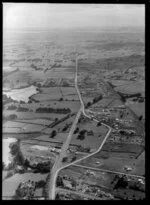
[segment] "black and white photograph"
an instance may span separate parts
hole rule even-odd
[[[2,3],[3,8],[2,83],[2,200],[113,200],[145,200],[145,194],[145,63],[145,4],[109,4],[96,3],[91,4],[75,3]]]

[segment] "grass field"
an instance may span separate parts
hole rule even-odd
[[[79,164],[91,167],[95,167],[108,170],[121,172],[126,173],[128,173],[129,172],[124,169],[126,165],[127,166],[131,167],[132,169],[130,172],[130,173],[139,175],[143,175],[145,173],[145,169],[142,165],[142,167],[139,166],[144,164],[144,158],[139,156],[140,157],[136,158],[134,157],[137,156],[137,151],[140,156],[141,151],[142,153],[143,148],[137,145],[131,144],[133,145],[125,145],[123,149],[123,147],[121,148],[120,153],[118,149],[118,151],[112,151],[112,146],[110,146],[110,149],[107,145],[107,151],[104,150],[106,150],[106,146],[104,144],[104,146],[100,152],[91,157],[80,162],[79,163]],[[117,148],[119,149],[119,145],[118,147],[116,145],[116,149]],[[95,162],[99,162],[99,166],[97,163]],[[125,148],[124,152],[123,151]]]
[[[116,91],[118,91],[129,94],[136,93],[144,93],[145,91],[145,84],[142,80],[142,82],[133,82],[135,83],[132,82],[128,84],[123,85],[119,85],[121,86],[115,88]]]
[[[26,133],[31,132],[31,133],[33,132],[37,132],[41,131],[44,127],[45,126],[35,124],[16,122],[12,121],[8,121],[4,123],[3,126],[3,132],[6,133],[4,132],[8,133],[12,133],[15,132],[20,133],[24,132],[22,133],[28,132]]]
[[[30,173],[27,173],[23,174],[16,174],[9,178],[3,181],[2,188],[2,196],[4,197],[6,196],[11,197],[15,195],[15,192],[18,186],[21,182],[25,182],[29,180],[37,182],[41,180],[46,180],[46,178],[48,174],[40,174]]]
[[[138,116],[139,116],[143,115],[143,119],[145,119],[145,103],[132,103],[134,104],[130,104],[129,106],[131,110],[133,110],[134,113]]]
[[[95,121],[91,120],[89,120],[88,118],[84,118],[89,121],[85,122],[78,123],[77,128],[78,126],[79,130],[77,134],[74,134],[72,139],[70,143],[71,144],[80,145],[84,147],[90,147],[92,149],[96,149],[94,150],[98,149],[105,136],[108,131],[108,130],[105,126],[101,125],[102,126],[97,126],[97,123]],[[77,139],[78,136],[80,131],[83,131],[81,130],[86,130],[87,132],[92,131],[93,131],[93,135],[85,134],[85,138],[83,140]]]
[[[66,116],[65,114],[61,114],[60,116],[60,114],[48,113],[42,113],[26,112],[19,112],[6,110],[5,112],[4,110],[4,116],[8,116],[12,114],[16,114],[17,115],[17,119],[24,119],[22,120],[29,119],[47,119],[52,121],[56,119],[55,118],[61,119],[62,118]]]

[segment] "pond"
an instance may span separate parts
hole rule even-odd
[[[11,97],[13,100],[17,100],[18,102],[22,100],[23,101],[27,103],[29,101],[29,97],[33,95],[34,94],[38,93],[38,91],[37,91],[35,86],[31,85],[31,86],[25,88],[19,89],[13,89],[10,91],[3,91],[3,94],[7,95],[7,97]]]
[[[9,147],[11,143],[12,143],[16,142],[16,139],[14,138],[4,138],[3,141],[3,161],[6,167],[8,166],[11,161],[10,147]]]

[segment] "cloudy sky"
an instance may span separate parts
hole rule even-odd
[[[64,28],[87,27],[95,27],[102,28],[100,27],[131,26],[145,26],[145,9],[144,5],[130,4],[119,5],[111,4],[69,4],[49,4],[43,3],[45,4],[25,3],[3,3],[3,27],[7,29],[38,28]]]

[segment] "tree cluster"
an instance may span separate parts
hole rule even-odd
[[[41,113],[54,113],[63,114],[67,114],[71,112],[70,108],[55,108],[57,109],[53,108],[48,108],[44,107],[46,108],[38,108],[37,107],[36,112]]]

